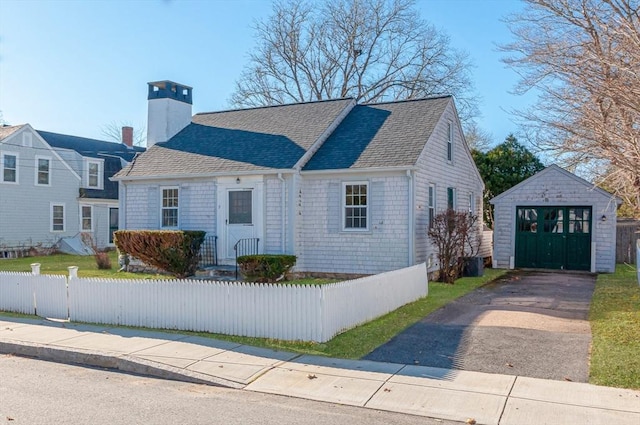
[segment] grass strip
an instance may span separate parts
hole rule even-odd
[[[590,370],[590,383],[600,385],[623,388],[640,389],[640,287],[637,282],[636,267],[618,263],[615,274],[602,274],[598,276],[591,304],[589,318],[593,337]]]

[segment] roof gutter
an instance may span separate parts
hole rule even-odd
[[[411,165],[413,166],[403,166],[381,167],[352,168],[344,169],[311,170],[301,171],[301,175],[306,175],[347,174],[361,174],[365,173],[369,174],[373,172],[374,173],[387,172],[403,172],[416,171],[418,167]]]
[[[270,169],[266,170],[238,171],[229,171],[209,173],[193,174],[173,174],[146,176],[123,176],[119,177],[113,176],[109,179],[112,181],[135,181],[156,180],[179,179],[194,179],[218,177],[240,176],[257,175],[267,175],[290,174],[294,174],[297,170],[289,169]]]

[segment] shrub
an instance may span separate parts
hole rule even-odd
[[[170,231],[142,230],[136,231],[120,230],[115,232],[114,242],[121,253],[126,254],[143,262],[181,278],[195,274],[199,260],[199,251],[205,237],[205,231]]]
[[[107,252],[99,249],[94,241],[93,236],[89,233],[81,233],[81,238],[82,242],[92,250],[94,258],[96,262],[98,269],[103,270],[108,270],[112,268],[112,265],[109,256]]]
[[[242,275],[248,280],[264,282],[272,282],[284,276],[295,264],[296,260],[296,256],[292,255],[268,255],[250,255],[242,256],[237,259]]]
[[[428,230],[428,235],[431,240],[438,249],[438,257],[440,269],[438,281],[453,284],[457,278],[461,276],[468,258],[473,256],[478,252],[480,239],[480,228],[476,226],[477,216],[467,212],[459,212],[449,209],[433,217],[434,218],[432,227]]]

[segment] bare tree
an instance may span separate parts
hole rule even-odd
[[[459,212],[452,209],[448,209],[434,217],[433,225],[428,231],[428,236],[438,250],[439,272],[438,281],[452,283],[462,275],[465,266],[471,257],[475,256],[478,252],[481,244],[480,226],[475,226],[478,217],[468,212]]]
[[[146,128],[144,125],[142,126],[135,127],[129,123],[123,122],[112,121],[101,128],[101,133],[107,140],[119,142],[123,143],[122,136],[122,127],[133,127],[133,146],[146,146]]]
[[[257,46],[250,56],[250,60],[237,83],[230,101],[232,105],[240,107],[269,105],[347,97],[352,97],[361,102],[409,99],[441,94],[455,94],[462,119],[466,121],[477,115],[477,100],[470,77],[470,63],[467,54],[451,47],[448,36],[420,18],[414,7],[414,0],[336,0],[321,2],[309,2],[302,0],[281,0],[274,3],[272,16],[255,24]]]
[[[523,12],[510,17],[507,22],[516,39],[513,43],[503,46],[503,50],[512,53],[504,61],[519,72],[522,78],[516,90],[521,93],[535,87],[541,94],[537,103],[532,109],[517,112],[527,124],[532,140],[539,149],[545,150],[569,168],[581,168],[592,174],[594,180],[604,184],[630,205],[635,215],[640,216],[640,9],[638,0],[526,0],[527,6]]]

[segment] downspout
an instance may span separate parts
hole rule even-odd
[[[411,170],[406,170],[406,174],[408,181],[408,266],[412,266],[414,262],[414,255],[415,251],[414,246],[415,231],[414,214],[414,181],[413,176]]]
[[[285,179],[282,177],[282,173],[278,173],[277,176],[281,183],[281,253],[285,255],[286,242],[285,244],[286,231],[285,226],[286,220],[285,221],[286,208],[285,210],[286,184]]]

